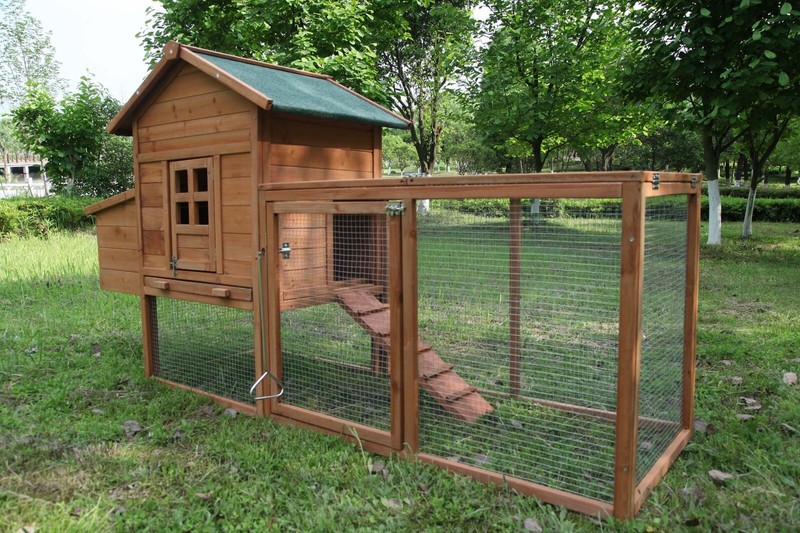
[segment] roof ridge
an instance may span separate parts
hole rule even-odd
[[[311,77],[332,80],[332,76],[326,74],[316,73],[266,62],[211,50],[189,45],[181,44],[176,42],[181,48],[185,48],[193,52],[227,59],[238,62],[250,64],[263,67]]]

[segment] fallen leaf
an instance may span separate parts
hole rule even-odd
[[[34,526],[23,526],[23,527],[16,531],[16,533],[35,533],[38,529]]]
[[[429,487],[424,483],[419,482],[417,486],[420,491],[423,492],[427,493],[429,491]]]
[[[134,420],[129,420],[124,422],[122,426],[125,432],[127,437],[133,437],[144,429],[142,427],[138,422]]]
[[[201,500],[205,501],[209,501],[211,498],[212,494],[211,492],[207,492],[205,493],[196,493],[195,496]]]
[[[688,527],[696,527],[700,525],[700,519],[695,517],[684,521],[684,525]]]
[[[92,343],[91,346],[91,350],[92,354],[96,357],[100,356],[101,352],[101,348],[100,344],[96,343]]]
[[[538,520],[534,518],[526,518],[523,524],[525,531],[536,533],[542,533],[543,530]]]
[[[734,363],[733,362],[732,360],[725,359],[721,361],[722,364],[726,366],[730,366]]]
[[[744,383],[743,382],[743,378],[739,376],[732,376],[730,379],[731,383],[736,385]]]
[[[639,445],[642,449],[647,450],[651,450],[654,448],[654,444],[652,442],[648,441],[640,441]]]
[[[123,385],[129,382],[131,377],[126,375],[121,378],[115,383],[115,387],[118,387]]]
[[[800,430],[797,429],[790,425],[786,423],[781,423],[781,427],[792,433],[796,434],[800,434]]]
[[[94,408],[90,411],[94,414],[97,415],[103,415],[104,413],[105,412],[101,409],[98,408]]]
[[[729,473],[720,471],[715,469],[708,471],[709,478],[710,477],[716,482],[723,483],[730,480],[734,479],[735,477],[734,475]]]
[[[198,416],[211,416],[214,414],[214,410],[213,406],[208,405],[204,405],[197,408],[196,413]]]
[[[737,414],[737,419],[741,421],[744,421],[749,420],[754,418],[754,415],[744,414],[739,413],[741,414]]]
[[[371,474],[378,474],[382,472],[384,470],[385,466],[383,461],[381,460],[376,460],[372,465],[371,470]]]
[[[113,516],[118,516],[124,513],[126,509],[124,505],[117,505],[112,511]]]
[[[82,513],[82,509],[79,507],[75,507],[70,511],[70,515],[74,517],[80,517]]]
[[[38,347],[32,347],[27,349],[26,348],[25,353],[28,355],[32,355],[38,352]],[[30,527],[28,526],[27,526],[25,527]]]
[[[510,424],[513,428],[518,429],[523,429],[523,425],[520,421],[511,419]]]
[[[185,431],[181,428],[179,428],[174,431],[172,438],[174,440],[180,440],[184,438],[185,436]]]
[[[456,462],[456,463],[461,462],[463,458],[461,456],[457,455],[452,455],[454,456],[447,457],[448,462],[449,461]]]
[[[684,501],[697,504],[701,502],[705,497],[705,495],[703,491],[696,487],[685,487],[679,491],[680,496]]]
[[[231,417],[232,418],[236,418],[239,414],[237,410],[233,408],[228,408],[223,411],[223,416]]]
[[[385,502],[386,507],[390,509],[390,510],[397,511],[401,509],[402,507],[402,503],[399,499],[395,498],[391,498]]]
[[[741,397],[740,401],[745,404],[745,409],[750,410],[759,410],[762,408],[762,404],[757,400],[753,398]]]
[[[694,422],[694,430],[697,432],[701,433],[705,433],[707,430],[708,424],[704,421],[700,419],[695,419]]]
[[[783,376],[783,383],[789,385],[796,385],[798,381],[797,373],[793,372],[786,372]]]

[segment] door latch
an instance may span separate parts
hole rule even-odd
[[[170,262],[170,266],[172,269],[173,276],[176,277],[177,275],[178,264],[178,260],[177,256],[172,256]]]
[[[280,252],[285,260],[290,258],[290,254],[292,250],[289,242],[284,242],[279,250],[279,254]]]

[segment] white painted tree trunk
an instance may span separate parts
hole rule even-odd
[[[430,199],[422,199],[417,201],[417,214],[422,215],[427,215],[430,210]]]
[[[757,188],[750,188],[743,225],[742,232],[742,237],[752,237],[752,223],[754,206],[757,192]]]
[[[537,217],[540,213],[541,199],[535,197],[532,201],[530,209],[530,213],[532,217],[533,218]]]
[[[722,224],[721,217],[721,204],[719,186],[719,179],[707,181],[709,204],[709,227],[707,245],[721,245],[721,228]]]

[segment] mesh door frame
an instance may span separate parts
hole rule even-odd
[[[581,513],[628,519],[636,514],[650,493],[688,442],[692,432],[694,398],[700,207],[700,176],[690,174],[642,172],[615,172],[611,173],[572,173],[541,175],[515,175],[361,181],[333,182],[310,184],[264,184],[259,189],[269,198],[267,213],[270,220],[269,202],[308,201],[336,202],[340,206],[360,201],[401,199],[407,208],[400,227],[401,285],[391,284],[392,291],[401,286],[403,347],[402,360],[402,439],[405,446],[403,454],[485,482],[505,486]],[[419,380],[417,372],[417,324],[416,201],[423,199],[510,198],[538,198],[622,198],[623,221],[620,296],[620,341],[617,371],[617,409],[615,413],[616,433],[613,503],[607,503],[419,452]],[[684,322],[683,378],[681,386],[681,428],[678,435],[638,484],[636,466],[641,344],[645,205],[649,197],[684,196],[688,203]],[[387,453],[398,448],[382,449],[376,451]],[[274,362],[271,358],[269,367],[276,368]],[[339,433],[323,427],[324,432]]]
[[[335,203],[328,201],[295,201],[275,202],[269,201],[265,203],[267,243],[274,244],[267,247],[266,258],[268,286],[266,293],[266,329],[268,362],[269,368],[279,380],[283,380],[282,372],[281,321],[281,279],[279,242],[280,238],[279,217],[284,214],[302,213],[335,215],[339,214],[384,216],[388,219],[386,244],[387,250],[390,322],[389,363],[390,403],[390,430],[386,431],[282,402],[280,398],[268,399],[270,416],[279,421],[310,428],[356,441],[366,449],[378,453],[387,454],[401,451],[403,447],[403,391],[402,387],[403,355],[403,320],[400,296],[401,264],[399,257],[401,249],[400,242],[401,218],[386,215],[386,202],[359,202]],[[264,393],[276,394],[275,384]]]

